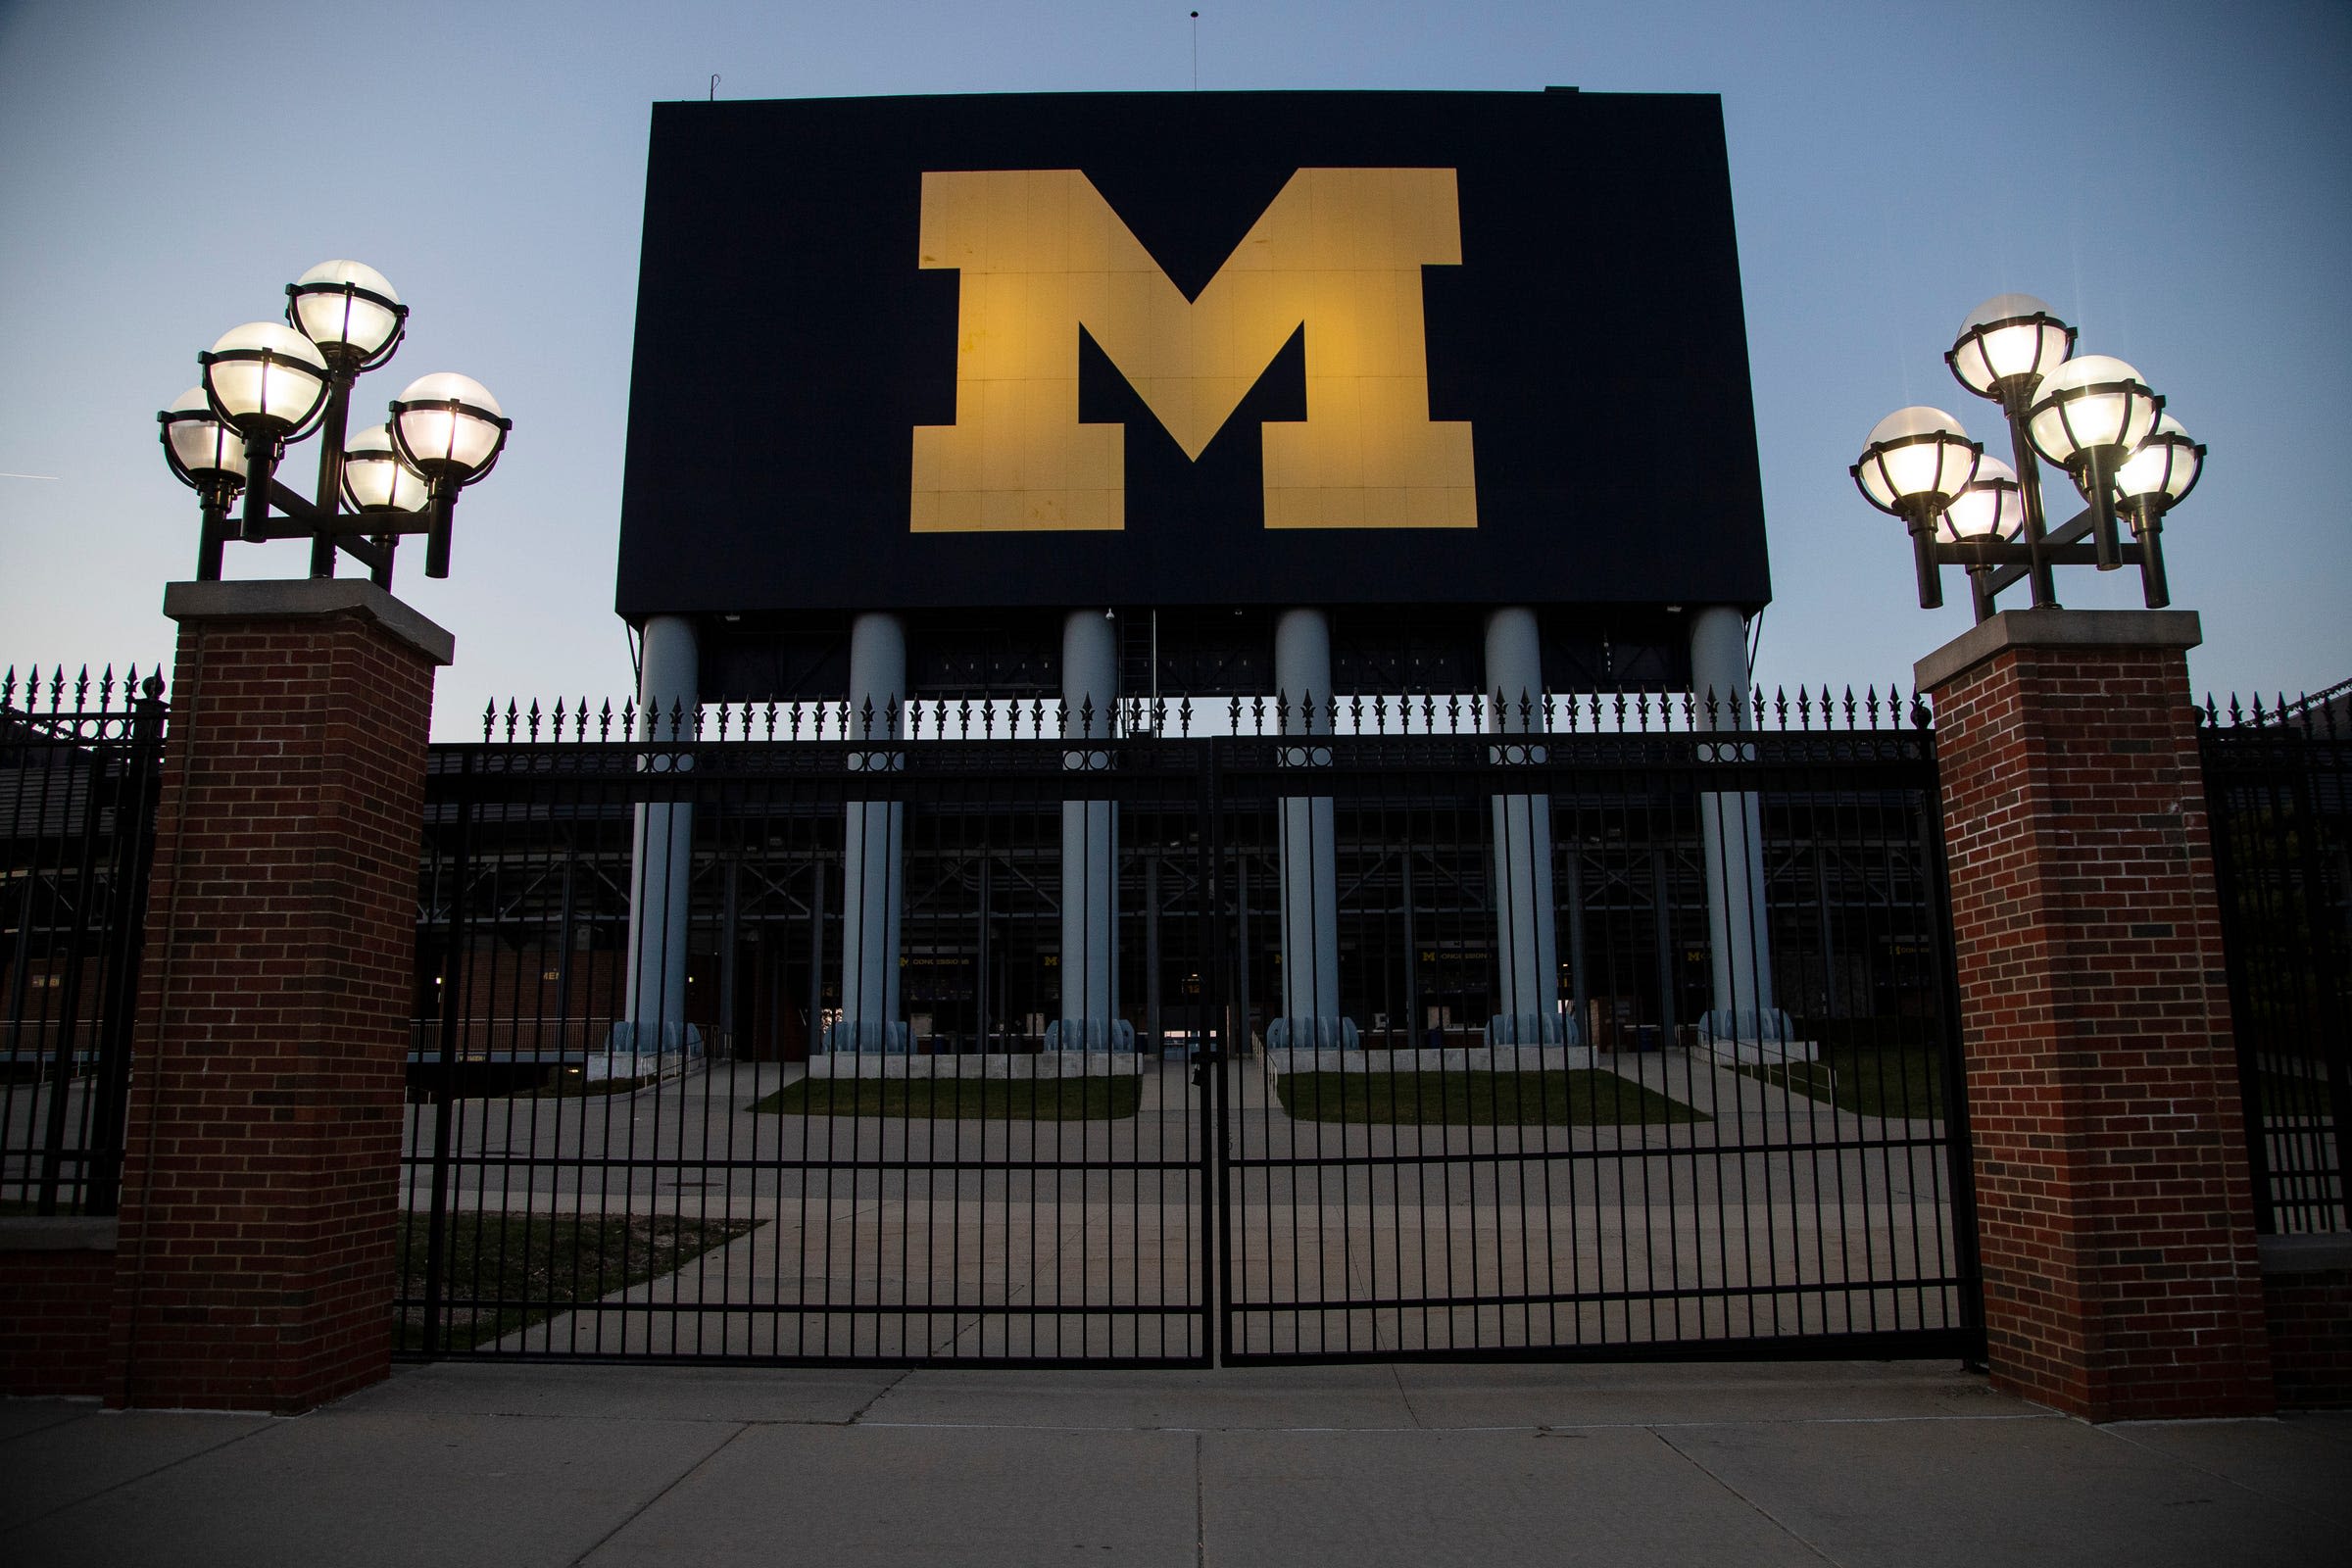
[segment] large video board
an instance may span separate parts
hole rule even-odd
[[[1594,94],[1532,93],[1249,93],[1017,95],[660,105],[654,112],[616,601],[623,614],[1084,604],[1762,604],[1769,590],[1730,189],[1716,98]]]

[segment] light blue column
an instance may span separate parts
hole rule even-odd
[[[1340,1008],[1337,926],[1336,817],[1331,796],[1285,796],[1278,824],[1283,969],[1283,1015],[1267,1026],[1268,1048],[1330,1049],[1360,1047],[1360,1034]],[[1275,629],[1275,673],[1282,733],[1311,741],[1282,749],[1284,767],[1310,768],[1330,765],[1330,748],[1311,744],[1312,737],[1329,736],[1332,688],[1329,615],[1318,608],[1297,608],[1282,612]]]
[[[903,917],[904,806],[896,802],[851,802],[847,808],[845,829],[841,1018],[826,1031],[827,1051],[901,1054],[910,1049],[906,1025],[902,1022],[900,955]],[[849,704],[851,740],[885,744],[900,739],[906,696],[906,642],[904,622],[896,613],[869,612],[857,615],[852,624]],[[894,771],[904,765],[904,753],[887,748],[851,751],[848,764],[853,771]]]
[[[1133,1028],[1118,1016],[1116,943],[1117,841],[1115,802],[1069,800],[1063,803],[1059,971],[1061,994],[1058,1019],[1049,1030],[1048,1049],[1065,1051],[1134,1051]],[[1062,671],[1064,768],[1072,772],[1106,771],[1111,756],[1107,743],[1114,737],[1118,689],[1115,621],[1102,609],[1070,611],[1063,623]]]
[[[608,1048],[615,1053],[700,1050],[700,1035],[686,1023],[693,806],[685,803],[646,803],[635,808],[625,1018],[614,1026]],[[686,770],[691,760],[666,750],[674,740],[681,752],[693,744],[699,702],[699,649],[695,624],[684,615],[650,616],[642,629],[638,739],[663,749],[640,758],[640,770]]]
[[[1708,905],[1712,976],[1712,1009],[1699,1025],[1706,1036],[1723,1042],[1760,1042],[1772,1049],[1784,1046],[1793,1037],[1789,1019],[1775,1006],[1771,975],[1759,796],[1751,792],[1704,792],[1698,798]],[[1708,729],[1732,735],[1751,729],[1750,683],[1744,616],[1734,607],[1705,608],[1693,617],[1690,634],[1692,684],[1699,723]],[[1752,747],[1736,743],[1715,749],[1716,760],[1737,764],[1753,759]]]
[[[1489,1043],[1498,1046],[1560,1045],[1570,1040],[1560,1012],[1549,794],[1498,795],[1492,802],[1498,971],[1497,1011],[1489,1024]],[[1485,627],[1485,694],[1491,734],[1531,736],[1545,731],[1540,630],[1536,612],[1521,606],[1490,611]],[[1497,762],[1542,761],[1542,749],[1524,741],[1513,747],[1490,748]]]

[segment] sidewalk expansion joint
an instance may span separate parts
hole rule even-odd
[[[612,1528],[568,1561],[565,1568],[576,1568],[688,1480],[700,1472],[750,1429],[749,1424],[739,1425],[736,1431],[618,1521]]]
[[[1194,1440],[1196,1524],[1196,1568],[1206,1568],[1208,1559],[1206,1540],[1205,1511],[1204,1436],[1197,1433]]]
[[[1399,1397],[1407,1412],[1412,1418],[1416,1428],[1425,1428],[1426,1424],[1417,1408],[1413,1404],[1410,1392],[1404,1384],[1401,1375],[1401,1363],[1392,1362],[1389,1369]]]
[[[1790,1540],[1824,1562],[1838,1564],[1839,1560],[1800,1533],[1767,1507],[1718,1475],[1692,1454],[1678,1445],[1663,1431],[1653,1431],[1653,1437],[1701,1475],[1778,1529]]]
[[[2218,1418],[2216,1422],[2150,1422],[2106,1424],[2092,1428],[2102,1435],[2123,1442],[2143,1453],[2177,1464],[2218,1484],[2260,1499],[2267,1504],[2285,1507],[2323,1522],[2334,1523],[2333,1517],[2293,1496],[2268,1492],[2238,1477],[2216,1470],[2196,1460],[2138,1440],[2132,1431],[2119,1429],[2134,1426],[2159,1426],[2218,1424],[2220,1420],[2245,1420],[2250,1418]],[[2279,1424],[2276,1417],[2270,1417],[2266,1424]]]
[[[865,1417],[878,1403],[906,1382],[915,1369],[906,1368],[880,1389],[845,1420],[836,1424],[844,1426],[854,1426],[866,1425]]]
[[[5,1534],[21,1531],[68,1509],[89,1503],[202,1457],[211,1455],[284,1423],[305,1418],[298,1416],[259,1416],[264,1424],[108,1486],[85,1495],[66,1499],[42,1513],[19,1520],[5,1528]],[[165,1413],[239,1414],[251,1417],[253,1412],[154,1412]],[[98,1411],[99,1418],[135,1413],[126,1411]],[[55,1432],[62,1423],[39,1429],[43,1433]]]

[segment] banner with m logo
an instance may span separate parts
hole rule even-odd
[[[1292,335],[1304,331],[1306,419],[1263,426],[1264,527],[1476,527],[1477,508],[1470,423],[1430,419],[1421,268],[1461,262],[1455,177],[1452,169],[1299,169],[1197,298],[1189,301],[1079,170],[926,172],[922,178],[921,266],[960,271],[956,424],[914,429],[909,524],[917,532],[1123,528],[1125,515],[1124,427],[1079,422],[1079,331],[1089,333],[1189,458],[1197,461]]]

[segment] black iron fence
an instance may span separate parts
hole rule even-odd
[[[2201,743],[2258,1222],[2264,1233],[2338,1232],[2347,1229],[2348,1167],[2342,1130],[2352,1122],[2352,693],[2341,689],[2317,699],[2230,702],[2226,711],[2208,699]]]
[[[931,700],[880,714],[791,703],[645,716],[585,706],[488,713],[484,745],[435,749],[423,875],[399,1322],[410,1352],[797,1360],[1201,1362],[1367,1356],[1969,1353],[1980,1340],[1933,747],[1908,699],[1867,692],[1724,707],[1676,695],[1171,700],[1068,715],[1043,700]]]
[[[131,670],[118,683],[110,666],[94,683],[88,672],[29,669],[21,684],[13,667],[0,677],[0,1213],[110,1215],[117,1206],[131,1029],[136,1005],[147,881],[166,713],[163,680]]]
[[[584,704],[486,711],[483,745],[435,749],[423,867],[400,1314],[411,1351],[827,1359],[1161,1360],[1386,1354],[1638,1354],[1968,1348],[1979,1335],[1932,744],[1922,708],[1891,691],[1750,693],[1739,709],[1683,694],[1167,699],[1068,715],[1043,698],[932,699],[881,713],[803,701],[648,714]],[[112,1212],[166,709],[159,678],[0,675],[0,1213]],[[2342,693],[2206,708],[2203,753],[2260,1225],[2267,1233],[2344,1230],[2352,1008],[2352,700]],[[1071,847],[1108,859],[1117,1020],[1135,1044],[1087,1062],[1056,1051]],[[823,1049],[845,1017],[854,819],[887,827],[893,1047],[873,1057]],[[1532,1036],[1509,1024],[1528,956],[1509,916],[1541,862],[1557,1008]],[[1300,1032],[1290,966],[1309,948],[1330,967],[1329,1036]],[[1065,837],[1073,801],[1108,808],[1108,840]],[[644,887],[649,821],[678,847]],[[1323,903],[1298,890],[1317,856]]]

